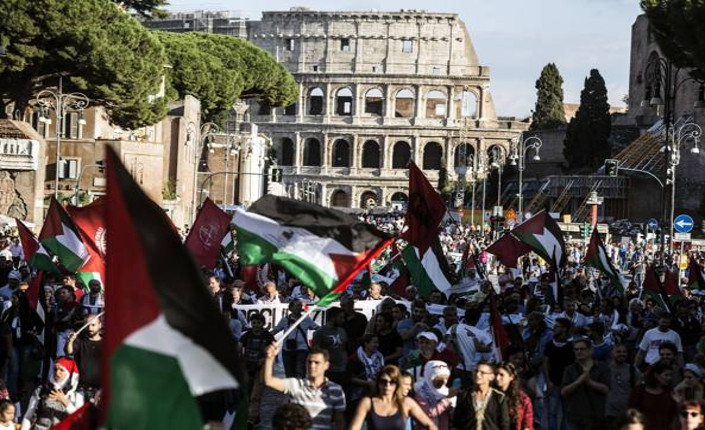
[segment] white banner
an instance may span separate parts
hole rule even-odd
[[[265,329],[270,330],[278,324],[281,319],[285,318],[288,314],[288,303],[281,304],[270,304],[238,305],[234,306],[235,309],[243,311],[248,321],[253,314],[262,314],[265,319]],[[377,311],[383,300],[359,300],[355,302],[355,310],[365,315],[369,321]],[[427,304],[426,308],[428,312],[434,315],[442,315],[445,305],[431,304]],[[325,310],[321,311],[317,310],[312,313],[311,317],[313,321],[320,325],[325,324]],[[398,300],[395,302],[404,304],[410,312],[411,305],[410,301]],[[464,309],[458,309],[458,314],[460,317],[464,316]],[[340,307],[340,302],[333,302],[330,307]]]

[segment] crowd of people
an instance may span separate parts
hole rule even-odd
[[[464,291],[446,296],[441,291],[421,292],[412,285],[395,285],[397,255],[388,251],[374,264],[380,276],[360,277],[350,285],[339,301],[328,308],[322,321],[302,317],[306,307],[317,302],[312,290],[275,266],[261,270],[254,280],[242,278],[235,255],[230,267],[204,272],[204,281],[239,347],[232,355],[245,366],[249,426],[254,429],[266,425],[276,429],[499,429],[705,429],[705,338],[702,297],[681,281],[682,295],[670,305],[642,291],[646,265],[656,263],[660,274],[677,270],[675,259],[632,243],[607,243],[608,254],[627,280],[625,288],[612,284],[608,278],[583,264],[586,243],[567,240],[567,267],[559,272],[561,295],[555,298],[549,266],[533,253],[521,258],[516,268],[503,267],[487,251],[492,234],[449,221],[443,224],[439,236],[457,281],[471,286]],[[33,277],[11,232],[0,240],[0,428],[48,429],[86,403],[100,398],[102,286],[96,279],[84,286],[73,274],[43,276],[42,317],[33,311],[27,291]],[[389,232],[398,232],[404,222],[400,213],[360,218]],[[498,307],[509,343],[502,346],[497,343],[491,320],[490,306]],[[287,315],[276,322],[246,305],[286,305]],[[288,401],[273,408],[267,398],[274,392],[281,392]],[[360,313],[360,301],[373,302],[374,313]],[[458,260],[457,255],[472,255],[472,264]],[[296,323],[297,327],[285,337],[280,336]]]

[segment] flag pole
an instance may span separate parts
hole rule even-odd
[[[347,286],[357,275],[364,268],[373,260],[380,255],[382,251],[392,244],[397,238],[393,237],[386,240],[380,244],[360,261],[354,269],[347,274],[345,278],[341,281],[325,296],[320,299],[319,300],[316,305],[311,305],[308,310],[301,315],[282,335],[281,339],[285,339],[289,335],[302,323],[304,319],[311,315],[315,310],[320,309],[318,304],[331,294],[337,294],[336,292],[342,288]]]
[[[91,324],[95,320],[100,318],[104,315],[105,311],[102,311],[89,320],[75,332],[73,333],[76,337],[77,336]]]

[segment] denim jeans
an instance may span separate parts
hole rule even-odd
[[[566,430],[566,427],[563,414],[562,405],[561,388],[558,386],[553,386],[546,394],[548,405],[548,430]]]

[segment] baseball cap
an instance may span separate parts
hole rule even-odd
[[[427,331],[425,331],[420,333],[415,337],[418,339],[422,338],[426,338],[427,340],[431,340],[437,343],[439,342],[438,337],[433,332]]]

